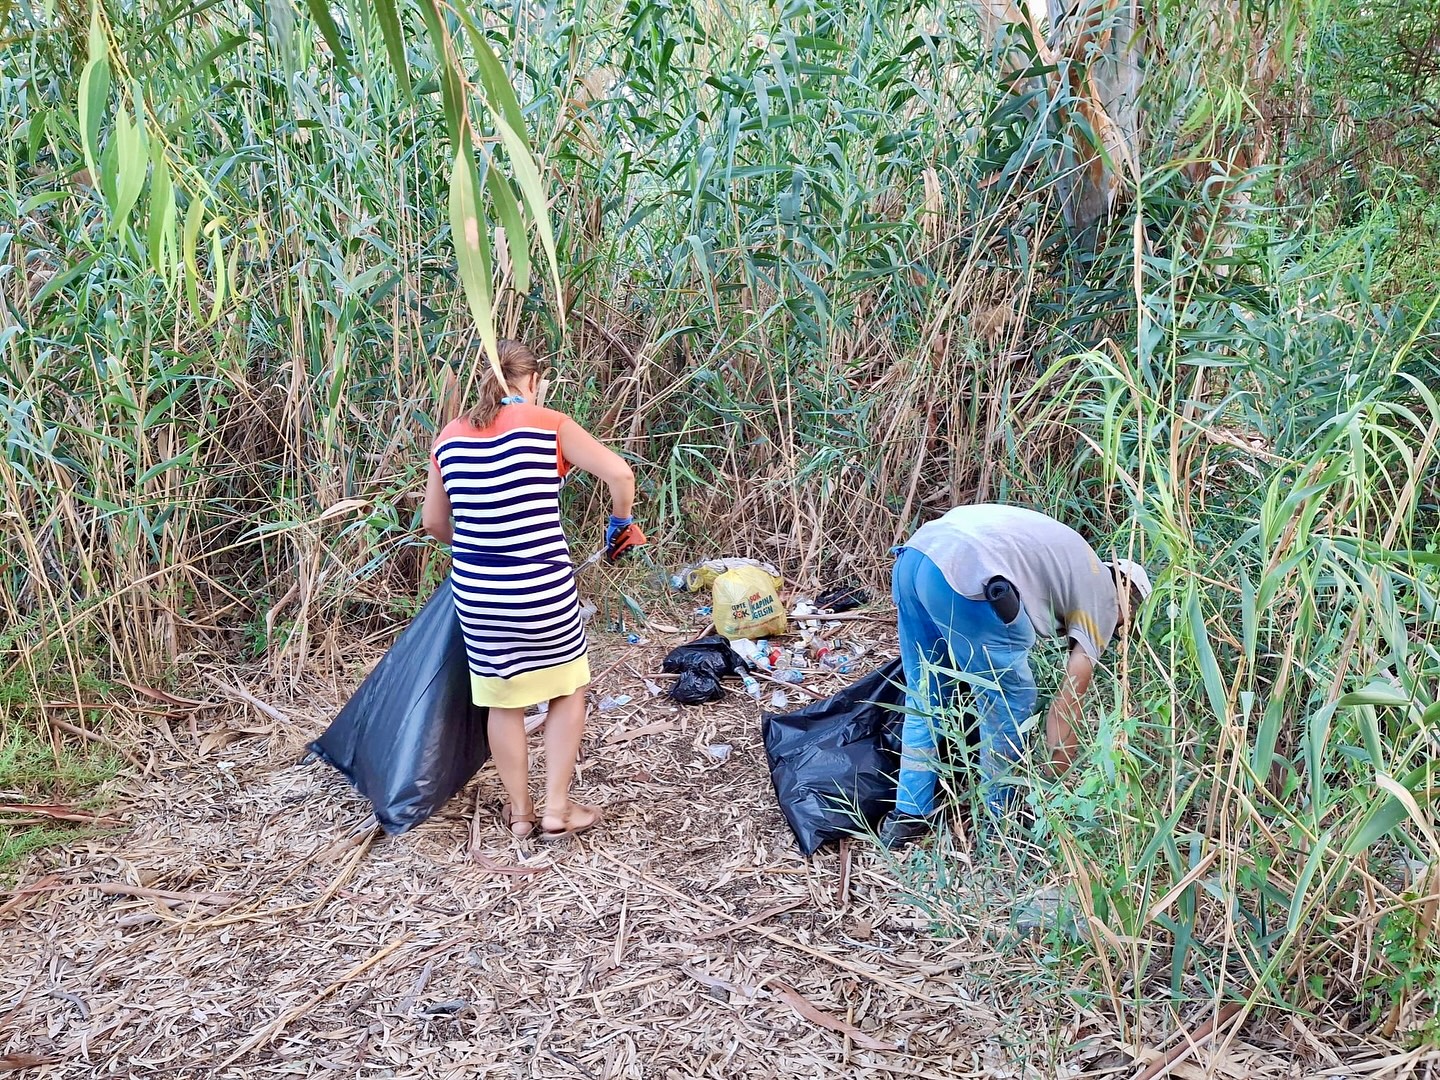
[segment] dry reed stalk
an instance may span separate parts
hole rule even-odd
[[[52,716],[47,709],[41,708],[46,722],[54,729],[66,732],[86,740],[106,746],[118,754],[136,768],[146,771],[149,767],[125,747],[110,737]]]
[[[1197,1050],[1202,1043],[1210,1039],[1224,1028],[1244,1006],[1239,1002],[1233,1002],[1225,1006],[1193,1032],[1182,1031],[1183,1041],[1164,1056],[1136,1074],[1135,1080],[1151,1080],[1168,1073]]]

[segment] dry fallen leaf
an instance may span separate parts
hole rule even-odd
[[[202,757],[207,756],[215,751],[240,739],[241,734],[231,729],[225,729],[206,734],[201,741],[198,748],[198,752]]]
[[[118,826],[124,823],[114,818],[86,812],[61,804],[17,804],[0,804],[0,813],[23,814],[29,816],[40,816],[60,820],[90,823],[100,825]]]
[[[0,1055],[0,1072],[16,1071],[58,1063],[61,1059],[55,1056],[37,1055],[17,1052]]]
[[[203,707],[206,703],[192,699],[182,697],[142,684],[119,680],[120,684],[151,699],[165,703],[192,708]]]
[[[654,722],[632,729],[615,733],[606,739],[607,744],[621,744],[646,735],[655,734],[668,730],[678,725],[676,720]]]
[[[804,1018],[826,1029],[846,1035],[858,1046],[870,1049],[895,1051],[896,1045],[877,1039],[853,1025],[819,1008],[795,990],[776,980],[771,980],[768,984],[769,989],[779,998],[787,1003]]]

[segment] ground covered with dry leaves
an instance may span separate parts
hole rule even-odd
[[[594,701],[629,693],[632,703],[592,715],[576,794],[607,807],[603,830],[559,845],[513,842],[498,823],[499,781],[488,767],[444,812],[402,838],[381,837],[365,803],[323,763],[298,763],[344,697],[344,689],[214,680],[215,697],[202,708],[175,707],[151,732],[149,768],[128,773],[109,810],[123,825],[32,857],[0,912],[0,1063],[38,1077],[558,1077],[604,1078],[1132,1076],[1184,1039],[1160,1020],[1137,1060],[1098,1014],[1049,995],[1015,969],[1043,961],[1043,950],[1016,951],[1004,904],[976,893],[976,917],[942,932],[899,889],[900,867],[862,841],[802,859],[775,805],[760,739],[758,705],[737,692],[713,706],[678,708],[648,688],[673,637],[634,647],[616,639],[596,646]],[[1171,1076],[1381,1075],[1375,1063],[1352,1070],[1327,1049],[1235,1038],[1188,1057]],[[835,691],[849,677],[815,676],[816,694]],[[969,889],[962,872],[947,888]]]

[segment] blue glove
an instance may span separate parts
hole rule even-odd
[[[607,551],[613,550],[616,539],[623,530],[633,524],[633,517],[619,517],[611,515],[608,520],[605,536],[605,547]]]

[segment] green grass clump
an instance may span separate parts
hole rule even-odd
[[[72,680],[62,665],[55,665],[51,656],[47,676],[42,682],[18,671],[0,681],[0,804],[58,804],[89,811],[104,804],[99,794],[106,782],[114,778],[123,764],[123,757],[106,748],[64,737],[52,740],[43,735],[44,723],[35,705],[37,693],[49,700],[74,696],[77,686],[86,700],[98,700],[108,693],[111,687],[87,669]],[[82,836],[87,830],[58,821],[21,825],[10,822],[40,816],[18,811],[0,814],[0,880],[10,876],[24,857],[33,851]],[[99,723],[100,712],[90,712],[85,718],[86,723]]]
[[[11,719],[0,719],[0,803],[58,804],[81,810],[93,810],[104,805],[96,793],[116,775],[124,760],[110,751],[62,743],[58,751],[52,744],[36,737],[31,726]],[[22,811],[0,814],[0,880],[10,880],[24,858],[36,850],[68,842],[86,834],[87,829],[57,821],[40,824],[12,825],[10,820],[24,820],[31,816]]]

